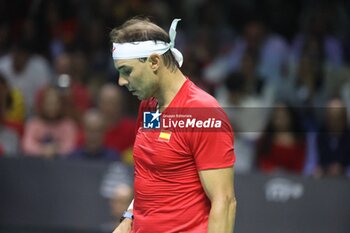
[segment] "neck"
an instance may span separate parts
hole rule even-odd
[[[169,69],[163,68],[163,69],[159,71],[159,90],[156,96],[154,97],[157,99],[159,106],[160,111],[163,111],[170,103],[176,95],[186,80],[186,78],[179,69],[175,69],[177,70],[175,72],[171,72]]]

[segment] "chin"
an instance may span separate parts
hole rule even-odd
[[[140,100],[146,100],[150,98],[149,96],[139,95],[136,97]]]
[[[142,96],[136,96],[138,99],[139,100],[141,101],[147,99]]]

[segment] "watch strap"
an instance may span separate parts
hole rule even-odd
[[[134,219],[134,217],[133,213],[126,211],[124,211],[122,217],[120,218],[120,222],[121,222],[126,218],[128,218],[132,220]]]

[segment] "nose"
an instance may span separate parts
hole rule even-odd
[[[124,79],[121,75],[118,80],[119,87],[120,86],[124,86],[128,84],[128,82],[125,78]]]

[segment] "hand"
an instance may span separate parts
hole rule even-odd
[[[127,218],[125,218],[118,226],[113,232],[114,233],[130,233],[132,228],[132,220]]]

